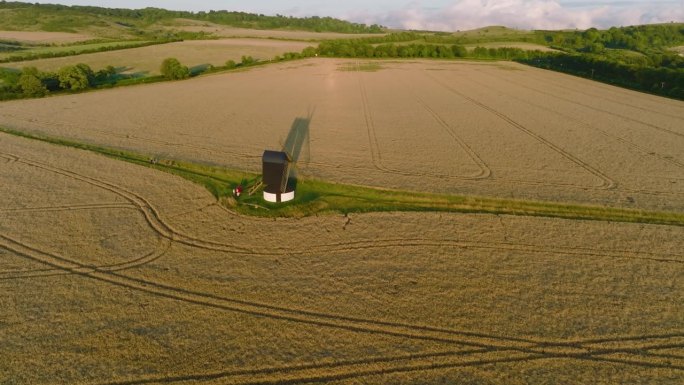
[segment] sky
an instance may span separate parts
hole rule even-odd
[[[330,16],[361,23],[382,25],[393,28],[450,31],[465,30],[494,25],[500,25],[521,29],[586,29],[592,27],[604,29],[608,27],[670,22],[684,22],[684,0],[600,0],[596,1],[582,0],[371,0],[343,0],[339,1],[321,0],[174,0],[163,1],[143,0],[62,0],[42,1],[31,0],[40,3],[57,3],[69,5],[93,5],[116,8],[135,8],[154,7],[178,10],[196,11],[223,10],[252,12],[273,15],[278,14],[296,16]]]

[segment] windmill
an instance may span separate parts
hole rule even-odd
[[[297,182],[297,163],[300,159],[303,151],[306,152],[306,163],[310,158],[310,137],[309,130],[310,122],[313,116],[313,111],[310,111],[306,118],[297,117],[293,122],[287,137],[280,151],[265,150],[262,157],[263,170],[264,196],[265,200],[271,202],[286,202],[294,199],[294,193]]]

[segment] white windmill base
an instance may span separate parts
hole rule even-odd
[[[279,193],[271,193],[264,191],[263,194],[264,199],[268,202],[278,203],[287,202],[293,200],[295,196],[295,192],[293,189],[292,191],[288,191],[281,194]]]

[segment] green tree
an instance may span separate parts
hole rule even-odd
[[[237,65],[235,61],[231,60],[227,60],[229,61],[226,61],[225,66],[227,69],[231,69],[236,68]]]
[[[452,48],[453,53],[455,57],[465,57],[468,55],[468,51],[467,50],[464,46],[458,45],[453,45]]]
[[[302,56],[305,57],[312,57],[317,55],[317,53],[316,48],[309,46],[302,51]]]
[[[250,56],[242,56],[241,61],[241,63],[243,66],[247,66],[255,63],[256,60]]]
[[[76,65],[63,67],[58,72],[59,84],[61,88],[74,91],[86,89],[90,87],[94,78],[94,74],[91,68],[87,65],[82,63]]]
[[[176,58],[166,58],[162,63],[160,70],[162,75],[166,78],[172,80],[176,80],[185,79],[190,76],[190,72],[187,66],[183,66]]]
[[[21,91],[25,96],[34,97],[39,97],[44,96],[49,93],[48,89],[43,83],[41,79],[41,73],[34,67],[25,67],[19,77],[17,84]]]

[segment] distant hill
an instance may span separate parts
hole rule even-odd
[[[143,33],[155,24],[180,18],[189,19],[242,28],[263,29],[280,29],[325,32],[354,33],[381,33],[384,29],[378,25],[369,26],[328,17],[311,17],[299,18],[280,15],[272,16],[240,12],[224,11],[195,12],[181,11],[173,11],[157,8],[132,9],[93,7],[95,6],[69,6],[53,4],[40,4],[0,1],[0,30],[63,32],[79,33],[84,31],[97,36],[110,35],[114,32],[132,35]]]

